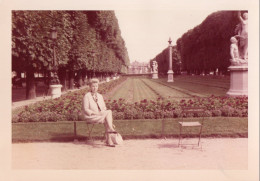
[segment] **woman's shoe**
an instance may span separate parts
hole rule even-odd
[[[113,144],[106,144],[106,146],[111,147],[115,147],[115,145]]]
[[[110,134],[115,134],[115,132],[107,132],[107,137],[105,142],[106,144],[106,146],[113,147],[115,147],[115,145],[111,139]]]

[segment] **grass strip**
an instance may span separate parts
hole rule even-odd
[[[147,86],[139,79],[133,79],[134,85],[133,83],[134,97],[134,102],[138,102],[145,99],[150,100],[156,100],[158,97],[158,95],[151,89]]]
[[[128,78],[123,84],[122,86],[118,87],[118,88],[109,98],[109,99],[114,100],[118,100],[120,98],[124,98],[128,96],[129,92],[129,91],[131,88],[132,83],[132,79],[130,78]]]
[[[209,84],[213,86],[219,85],[224,86],[229,86],[230,82],[230,78],[228,77],[222,78],[218,78],[203,76],[198,77],[194,76],[177,76],[175,79],[175,80],[182,81],[196,82],[200,83],[204,83]]]
[[[189,90],[178,88],[175,86],[171,86],[171,83],[161,81],[155,80],[150,80],[156,83],[172,89],[176,92],[176,91],[181,93],[185,95],[185,94],[189,97],[195,96],[202,97],[203,95],[195,93],[195,92]]]
[[[174,79],[176,80],[172,83],[168,83],[166,79],[161,79],[157,80],[152,80],[160,84],[164,84],[164,85],[183,92],[186,93],[193,94],[191,95],[202,97],[209,96],[213,94],[218,96],[222,96],[225,95],[229,88],[229,86],[226,87],[226,88],[214,86],[209,85],[211,84],[204,83],[204,84],[193,82],[195,83],[185,81],[181,79]],[[215,83],[215,85],[218,85],[218,83]],[[214,80],[211,81],[214,82]]]
[[[74,141],[73,122],[71,121],[66,121],[62,122],[42,122],[20,123],[12,123],[12,141],[16,142],[50,141],[59,142],[70,141]],[[172,137],[179,137],[179,126],[178,122],[181,119],[177,119],[166,119],[165,124],[164,135],[162,135],[162,120],[115,120],[114,123],[118,132],[121,133],[124,139],[138,139],[151,138]],[[202,137],[248,137],[248,118],[228,117],[210,117],[205,119],[202,133]],[[77,122],[77,140],[87,140],[87,127],[85,122]],[[92,137],[95,139],[102,139],[104,135],[104,129],[103,125],[95,125],[95,126],[92,132]],[[196,137],[199,130],[195,128],[193,129],[187,129],[183,130],[183,137]],[[201,118],[186,118],[185,121],[201,121]]]
[[[156,81],[149,79],[142,79],[146,84],[148,86],[152,88],[156,92],[160,95],[165,98],[172,98],[170,99],[183,98],[192,97],[193,95],[189,93],[175,89],[164,84],[159,82],[160,81]]]

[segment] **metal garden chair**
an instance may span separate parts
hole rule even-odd
[[[179,139],[178,147],[182,145],[182,129],[189,127],[195,127],[199,128],[199,132],[198,135],[199,139],[198,141],[198,145],[199,147],[201,137],[202,129],[204,123],[205,113],[205,109],[200,107],[187,107],[182,110],[181,117],[182,120],[179,123],[180,130]],[[202,117],[202,121],[185,121],[184,118],[185,116],[186,118],[187,114],[200,114],[199,118],[200,117]]]
[[[80,122],[86,122],[88,135],[88,139],[93,142],[93,138],[92,138],[91,134],[95,125],[100,124],[104,124],[102,123],[96,123],[90,122],[86,119],[82,119],[82,117]],[[77,141],[77,122],[79,121],[74,121],[74,141]],[[105,138],[105,132],[104,134],[104,140]]]

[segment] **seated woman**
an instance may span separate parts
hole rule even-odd
[[[91,79],[90,82],[90,86],[91,92],[86,93],[83,99],[83,118],[88,120],[89,122],[98,123],[103,123],[105,127],[106,133],[106,142],[107,146],[114,147],[115,147],[115,145],[112,140],[111,138],[111,134],[115,134],[117,133],[114,128],[113,125],[112,111],[111,110],[107,110],[106,107],[103,97],[101,94],[97,93],[98,89],[99,80],[97,79]]]

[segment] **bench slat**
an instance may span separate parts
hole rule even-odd
[[[186,127],[193,126],[201,126],[201,123],[197,122],[179,122],[180,125],[181,123],[181,125]]]

